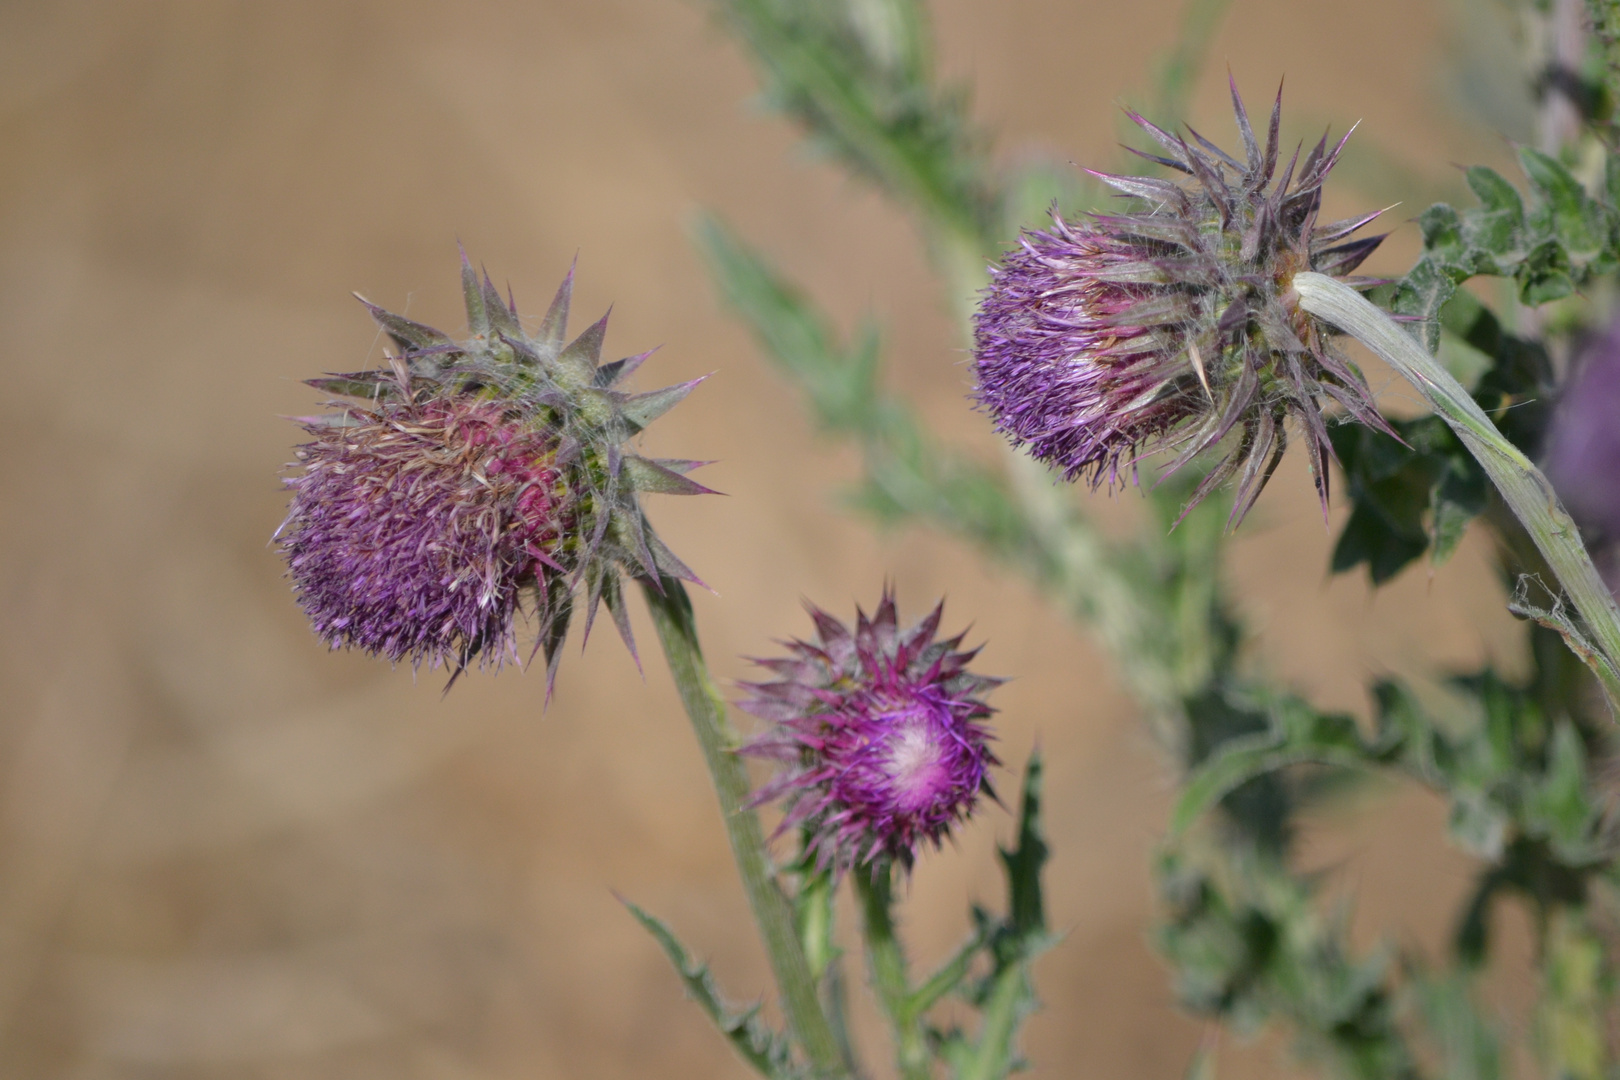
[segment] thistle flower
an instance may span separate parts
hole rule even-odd
[[[1616,418],[1620,416],[1620,321],[1616,321],[1583,349],[1577,366],[1562,391],[1547,432],[1545,451],[1545,472],[1570,512],[1590,541],[1605,545],[1620,541],[1620,438]]]
[[[620,445],[684,398],[701,379],[640,395],[615,389],[650,353],[600,365],[607,315],[565,346],[572,268],[533,337],[522,328],[515,307],[462,258],[463,282],[470,338],[462,342],[360,299],[401,352],[385,368],[308,380],[315,388],[353,400],[329,402],[329,413],[299,419],[313,439],[298,449],[288,515],[276,534],[298,599],[317,634],[333,648],[352,647],[415,667],[448,665],[454,678],[476,660],[485,667],[518,660],[515,623],[522,611],[537,621],[536,649],[545,649],[549,692],[578,591],[587,594],[586,634],[599,604],[604,602],[634,655],[619,576],[696,578],[655,535],[638,502],[639,492],[697,494],[709,491],[683,474],[700,462],[646,459],[625,451]]]
[[[807,604],[816,628],[815,642],[789,641],[787,657],[754,661],[777,675],[775,681],[742,684],[750,695],[739,707],[776,725],[744,748],[745,753],[782,762],[782,772],[753,796],[752,806],[782,798],[786,812],[779,831],[805,824],[818,866],[840,870],[885,858],[910,869],[917,847],[926,840],[938,847],[954,823],[969,817],[981,792],[995,798],[987,770],[999,763],[987,747],[991,737],[981,722],[993,712],[980,697],[1003,680],[976,675],[967,669],[978,650],[958,651],[963,635],[935,642],[944,603],[902,634],[892,591],[886,589],[872,618],[858,609],[854,633],[826,612]]]
[[[1130,112],[1128,116],[1164,148],[1166,156],[1134,153],[1191,179],[1187,186],[1169,180],[1091,172],[1099,180],[1141,204],[1134,212],[1067,221],[1054,211],[1050,231],[1028,231],[995,269],[976,319],[977,399],[1008,439],[1072,479],[1119,484],[1149,445],[1179,450],[1170,472],[1239,431],[1235,444],[1196,490],[1189,506],[1236,472],[1239,480],[1230,524],[1239,523],[1282,458],[1290,415],[1302,428],[1318,493],[1327,506],[1329,444],[1322,406],[1335,401],[1354,419],[1387,431],[1362,377],[1329,341],[1330,328],[1299,310],[1291,286],[1293,274],[1304,269],[1344,278],[1375,250],[1384,236],[1345,240],[1379,213],[1318,226],[1321,187],[1349,135],[1329,150],[1326,134],[1300,162],[1300,148],[1277,176],[1280,89],[1262,149],[1234,83],[1230,88],[1245,157],[1241,163],[1188,127],[1191,143]]]

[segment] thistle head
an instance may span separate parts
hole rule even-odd
[[[462,341],[361,300],[398,349],[382,368],[309,380],[309,384],[336,397],[325,414],[300,420],[312,439],[298,449],[288,515],[276,535],[297,597],[317,634],[333,648],[352,647],[414,666],[449,666],[453,678],[474,662],[490,667],[518,659],[516,619],[525,612],[537,622],[535,649],[546,652],[549,691],[577,597],[585,594],[587,632],[601,602],[634,653],[619,576],[695,578],[658,538],[640,509],[639,493],[707,493],[684,474],[698,462],[642,459],[621,444],[685,397],[697,381],[637,395],[617,387],[649,354],[600,364],[606,316],[569,343],[565,334],[573,277],[571,269],[533,335],[522,327],[515,306],[463,260],[463,282],[470,337]]]
[[[753,797],[753,806],[780,798],[786,811],[779,831],[803,825],[817,865],[842,871],[856,865],[893,863],[909,869],[922,842],[938,846],[954,824],[969,817],[981,793],[995,797],[987,772],[999,762],[989,750],[990,734],[982,723],[992,712],[981,696],[1002,682],[967,670],[978,650],[958,651],[963,635],[936,642],[943,603],[907,631],[899,629],[893,593],[886,589],[872,618],[858,609],[854,632],[823,610],[808,607],[817,632],[814,641],[791,640],[786,657],[755,661],[777,676],[773,681],[742,684],[748,695],[740,707],[773,725],[743,751],[780,762],[780,773]]]
[[[1547,433],[1544,453],[1546,473],[1569,511],[1593,543],[1610,546],[1620,539],[1620,427],[1615,422],[1620,415],[1620,321],[1615,321],[1582,351],[1571,376],[1561,391]]]
[[[1147,448],[1178,450],[1171,472],[1231,437],[1229,450],[1195,491],[1192,504],[1234,474],[1238,485],[1231,523],[1240,521],[1282,458],[1290,416],[1306,441],[1315,484],[1326,510],[1330,448],[1322,408],[1335,402],[1359,421],[1388,431],[1359,372],[1333,347],[1329,327],[1300,311],[1291,284],[1296,271],[1310,270],[1370,285],[1369,279],[1346,278],[1384,238],[1347,239],[1379,214],[1318,225],[1322,186],[1349,136],[1330,148],[1326,136],[1300,160],[1300,147],[1279,171],[1280,90],[1262,147],[1234,85],[1231,93],[1244,152],[1240,161],[1188,128],[1189,140],[1128,114],[1166,153],[1139,155],[1183,176],[1181,181],[1091,172],[1137,205],[1130,212],[1068,221],[1055,212],[1049,231],[1028,231],[995,269],[976,319],[977,398],[1006,437],[1073,480],[1119,484]]]

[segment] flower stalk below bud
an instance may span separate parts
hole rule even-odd
[[[767,952],[788,1024],[816,1077],[847,1077],[836,1038],[820,1005],[813,977],[797,932],[790,904],[776,882],[758,815],[745,806],[750,793],[744,766],[736,753],[738,740],[727,719],[724,699],[710,676],[699,645],[690,600],[681,582],[666,576],[657,582],[644,578],[640,581],[674,682],[696,734],[717,795],[732,851]]]

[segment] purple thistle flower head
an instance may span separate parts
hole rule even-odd
[[[995,269],[976,319],[976,397],[1005,436],[1072,480],[1120,484],[1147,447],[1178,449],[1171,472],[1237,433],[1228,452],[1194,492],[1190,506],[1234,474],[1239,478],[1230,524],[1239,523],[1282,458],[1290,416],[1302,427],[1315,483],[1326,511],[1330,449],[1322,407],[1335,401],[1354,419],[1387,431],[1361,375],[1330,343],[1331,328],[1301,312],[1291,286],[1294,273],[1307,269],[1367,285],[1376,280],[1346,277],[1379,246],[1383,236],[1346,240],[1379,214],[1318,225],[1321,187],[1349,135],[1329,150],[1326,134],[1301,162],[1298,148],[1278,176],[1280,89],[1262,147],[1233,83],[1232,98],[1245,153],[1241,162],[1188,128],[1192,142],[1129,114],[1166,152],[1140,155],[1188,178],[1188,183],[1092,172],[1099,180],[1140,204],[1130,213],[1067,221],[1054,212],[1050,231],[1028,231]]]
[[[981,793],[996,797],[987,772],[999,763],[988,747],[992,737],[982,722],[993,713],[980,697],[1004,680],[977,675],[967,669],[978,650],[959,651],[962,635],[936,642],[943,602],[908,631],[899,630],[893,592],[886,589],[872,618],[858,609],[854,633],[828,613],[809,605],[817,639],[787,642],[788,657],[755,661],[778,676],[774,681],[742,684],[749,694],[739,707],[775,725],[744,748],[745,753],[781,762],[781,772],[753,796],[752,806],[781,798],[786,812],[778,832],[803,824],[810,835],[809,848],[820,867],[840,870],[879,862],[911,868],[917,847],[927,841],[938,847],[953,825],[971,814]]]
[[[1576,367],[1561,393],[1547,433],[1544,457],[1546,473],[1569,510],[1593,544],[1611,545],[1620,540],[1620,320],[1615,321],[1583,350]]]
[[[602,602],[634,654],[619,576],[696,578],[657,538],[639,506],[639,493],[699,494],[709,490],[683,475],[701,462],[646,459],[623,450],[622,444],[684,398],[698,381],[637,395],[616,388],[649,354],[600,364],[606,316],[568,344],[565,334],[573,277],[571,270],[533,336],[523,329],[514,306],[463,259],[463,281],[471,338],[463,342],[363,301],[400,351],[386,368],[309,380],[318,389],[341,396],[325,414],[300,420],[313,439],[299,448],[288,515],[276,534],[299,602],[317,634],[333,648],[355,647],[397,663],[447,665],[453,678],[475,661],[487,667],[518,659],[517,616],[532,613],[538,626],[535,648],[546,652],[549,692],[578,593],[587,596],[586,631]]]

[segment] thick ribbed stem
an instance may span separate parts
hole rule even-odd
[[[1543,474],[1499,432],[1477,403],[1447,370],[1391,318],[1350,287],[1325,275],[1302,271],[1293,281],[1301,309],[1329,322],[1364,344],[1421,392],[1479,462],[1559,580],[1610,670],[1604,684],[1613,693],[1612,675],[1620,670],[1620,609],[1590,559],[1576,527]]]
[[[819,1002],[815,984],[797,932],[790,903],[776,883],[758,816],[745,806],[749,791],[745,770],[736,753],[738,742],[727,718],[725,702],[709,674],[701,652],[689,598],[681,582],[666,577],[659,582],[642,580],[643,592],[658,633],[670,672],[698,739],[715,788],[731,847],[775,978],[784,1014],[807,1061],[818,1076],[835,1078],[848,1076],[837,1042]]]

